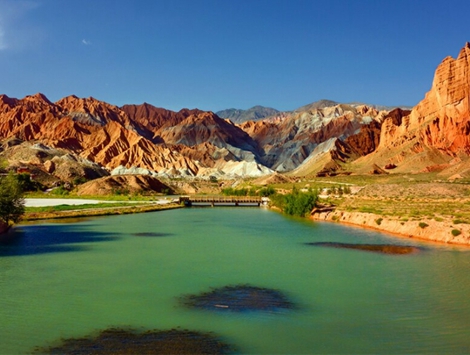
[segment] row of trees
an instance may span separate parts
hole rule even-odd
[[[238,189],[232,188],[231,187],[222,189],[222,193],[226,196],[259,196],[268,197],[273,195],[276,194],[276,190],[271,186],[267,186],[267,187],[260,188],[252,187],[250,189],[246,188],[242,188]]]

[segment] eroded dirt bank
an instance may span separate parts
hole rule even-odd
[[[424,218],[419,220],[403,220],[396,217],[381,216],[373,213],[351,212],[336,210],[313,210],[310,218],[314,220],[334,222],[382,231],[409,238],[415,238],[429,241],[470,246],[470,224],[454,224],[451,219],[446,219],[439,221]]]

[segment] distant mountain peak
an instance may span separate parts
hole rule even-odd
[[[326,99],[322,99],[306,105],[305,105],[294,110],[295,112],[307,111],[315,109],[321,109],[323,108],[335,106],[339,104],[338,102],[332,100]]]
[[[273,108],[256,105],[246,110],[233,108],[215,112],[217,116],[228,119],[235,123],[242,123],[246,121],[256,121],[272,116],[277,115],[280,111]]]

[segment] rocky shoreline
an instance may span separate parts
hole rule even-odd
[[[413,238],[427,241],[467,246],[470,246],[470,224],[453,224],[452,220],[444,219],[443,222],[425,218],[418,220],[401,220],[397,217],[387,216],[383,216],[371,213],[343,211],[331,208],[315,208],[311,214],[310,219],[320,221],[334,222],[354,226],[381,231],[408,238]]]

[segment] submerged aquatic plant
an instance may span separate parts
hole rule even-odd
[[[282,293],[276,290],[246,285],[236,285],[234,286],[226,286],[221,288],[217,288],[210,291],[194,295],[187,295],[180,298],[180,303],[187,307],[209,310],[234,312],[253,311],[274,311],[284,309],[290,309],[294,308],[294,304]]]
[[[139,333],[131,329],[111,328],[100,331],[97,336],[91,337],[63,339],[60,345],[48,347],[37,347],[33,352],[37,354],[64,354],[85,355],[92,354],[99,355],[142,354],[157,355],[176,354],[230,354],[236,351],[234,347],[221,341],[220,339],[211,333],[205,333],[186,330],[173,329],[169,330],[151,330]]]
[[[315,242],[311,243],[306,243],[307,245],[318,246],[323,246],[335,248],[339,248],[352,249],[373,252],[381,253],[386,254],[408,254],[416,252],[420,250],[418,247],[412,246],[395,245],[379,244],[354,244],[335,242]]]

